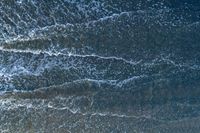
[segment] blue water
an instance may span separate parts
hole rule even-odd
[[[200,1],[196,0],[126,0],[128,1],[118,0],[25,0],[1,0],[0,5],[0,98],[0,132],[50,132],[63,133],[68,132],[105,133],[115,132],[113,133],[124,132],[130,133],[137,132],[159,132],[192,133],[199,132],[200,128],[199,120],[200,95]]]

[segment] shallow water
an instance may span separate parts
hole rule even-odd
[[[199,120],[200,112],[200,45],[200,1],[191,0],[176,1],[168,0],[142,0],[128,1],[118,0],[114,1],[108,0],[3,0],[0,4],[0,49],[0,128],[1,132],[39,132],[53,132],[57,133],[74,132],[91,132],[110,133],[125,132],[129,133],[136,132],[148,132],[192,133],[199,132],[200,128]]]

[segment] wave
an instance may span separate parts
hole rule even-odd
[[[172,55],[168,57],[163,57],[163,56],[154,58],[154,60],[148,60],[130,61],[120,57],[110,56],[112,57],[106,57],[98,55],[83,55],[70,53],[66,54],[58,52],[52,53],[54,52],[45,51],[29,50],[9,49],[1,48],[1,58],[4,60],[1,60],[1,83],[2,81],[1,88],[3,90],[7,90],[6,88],[22,90],[33,90],[40,87],[45,87],[53,85],[58,85],[67,82],[71,82],[76,80],[89,79],[94,79],[99,82],[104,81],[106,82],[115,81],[115,87],[119,87],[123,88],[127,90],[141,86],[146,83],[151,82],[160,78],[168,79],[175,75],[180,74],[187,75],[188,78],[192,76],[187,71],[194,73],[199,70],[199,64],[192,62],[182,62],[172,59],[176,56]],[[197,75],[192,77],[193,78],[199,77],[197,72]],[[142,78],[144,80],[134,80],[138,78],[140,79]],[[180,76],[174,76],[178,78]],[[59,79],[56,78],[58,75]],[[59,74],[62,72],[62,75]]]
[[[200,111],[200,44],[200,21],[199,2],[192,0],[173,1],[171,0],[110,0],[17,0],[2,0],[0,3],[0,51],[0,115],[1,119],[0,130],[2,132],[94,132],[158,132],[167,129],[184,129],[179,131],[192,132],[199,120],[194,118],[199,117]],[[193,122],[189,126],[185,126],[190,122]]]

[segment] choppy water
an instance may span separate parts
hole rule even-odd
[[[62,133],[71,132],[112,133],[125,132],[129,133],[138,132],[167,132],[174,133],[181,132],[192,133],[199,132],[200,128],[200,22],[200,2],[197,0],[159,0],[78,0],[1,0],[0,5],[0,88],[1,93],[0,98],[0,128],[1,132],[20,132],[49,132]]]

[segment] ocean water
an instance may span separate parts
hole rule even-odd
[[[200,129],[200,97],[200,0],[1,0],[0,5],[0,127],[0,132],[5,133],[152,133],[198,133]]]

